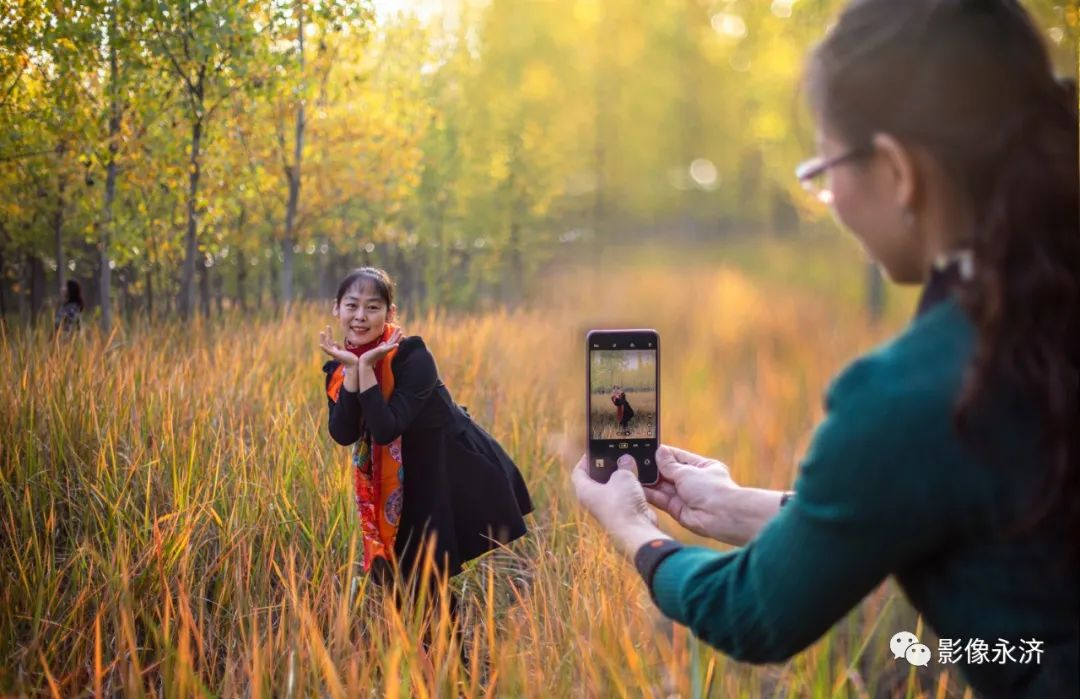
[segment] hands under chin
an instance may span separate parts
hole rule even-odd
[[[341,345],[336,342],[333,338],[333,331],[328,324],[320,333],[319,346],[325,353],[343,365],[347,368],[358,366],[358,360],[357,356]]]
[[[376,362],[397,347],[403,337],[403,334],[400,329],[395,329],[389,338],[385,341],[361,355],[359,361],[361,367],[369,368],[374,366]]]

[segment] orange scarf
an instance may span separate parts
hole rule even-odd
[[[403,468],[400,436],[388,445],[375,445],[366,426],[361,424],[361,437],[353,446],[351,458],[354,474],[355,499],[360,519],[363,549],[363,569],[369,573],[376,559],[381,558],[391,564],[403,503]],[[394,389],[394,378],[391,368],[392,360],[396,353],[396,347],[378,360],[374,367],[374,373],[384,399],[388,401]],[[329,397],[336,403],[345,378],[345,367],[341,364],[332,376],[327,391]],[[388,339],[397,327],[387,323],[381,338],[369,346],[348,349],[359,354]]]

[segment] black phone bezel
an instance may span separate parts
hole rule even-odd
[[[586,334],[586,353],[585,400],[587,452],[589,475],[598,482],[606,482],[616,468],[615,461],[621,453],[631,453],[638,463],[639,481],[645,486],[654,486],[659,483],[659,471],[655,461],[656,450],[660,444],[661,362],[660,334],[654,329],[631,329],[593,329]],[[646,439],[636,439],[628,438],[623,442],[608,440],[593,440],[591,424],[591,354],[592,350],[648,349],[653,347],[656,352],[656,408],[655,437]],[[598,458],[604,459],[604,466],[598,469],[595,463]],[[642,446],[634,447],[635,442]]]

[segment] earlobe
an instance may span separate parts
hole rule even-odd
[[[397,309],[396,304],[391,304],[387,316],[387,320],[391,323],[396,317],[396,313]]]

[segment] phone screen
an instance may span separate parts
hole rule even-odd
[[[590,474],[597,480],[605,482],[614,470],[619,456],[627,452],[636,458],[640,482],[653,485],[659,478],[654,460],[659,438],[659,335],[653,330],[619,330],[614,331],[591,331],[587,339],[588,351],[588,426],[590,442]]]

